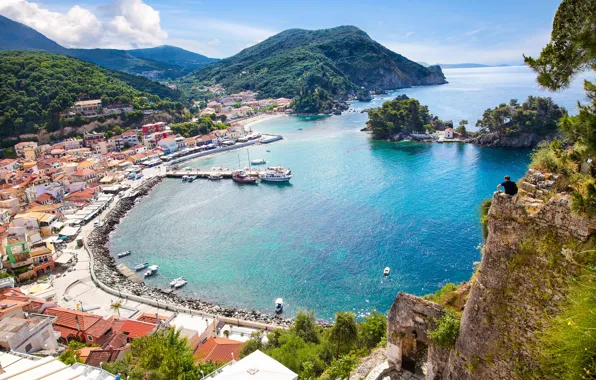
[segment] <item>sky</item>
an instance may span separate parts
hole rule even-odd
[[[216,1],[172,0],[89,0],[85,1],[51,0],[0,0],[0,14],[30,26],[64,46],[82,48],[115,48],[122,49],[150,47],[168,44],[216,58],[228,57],[277,33],[290,28],[318,29],[344,25],[355,25],[388,48],[412,60],[431,64],[448,63],[518,64],[523,62],[522,54],[537,55],[549,39],[552,21],[560,0],[353,0],[249,1],[223,0]]]

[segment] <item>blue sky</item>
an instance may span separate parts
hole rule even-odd
[[[450,63],[473,62],[493,64],[522,62],[522,53],[536,55],[548,40],[552,21],[560,0],[502,0],[498,1],[436,0],[316,1],[312,0],[294,1],[239,1],[93,0],[82,2],[59,0],[0,0],[0,14],[29,25],[65,46],[74,47],[107,47],[122,48],[155,46],[161,44],[170,44],[213,57],[227,57],[276,33],[289,28],[319,29],[343,25],[355,25],[366,31],[371,37],[393,50],[413,60],[431,63]]]

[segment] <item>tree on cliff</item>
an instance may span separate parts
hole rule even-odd
[[[508,104],[503,103],[493,109],[489,109],[485,110],[481,119],[477,121],[476,126],[482,132],[491,132],[497,133],[502,136],[507,135],[515,135],[521,133],[535,133],[541,135],[551,134],[557,130],[559,120],[567,113],[566,109],[555,104],[549,96],[548,98],[529,96],[526,102],[520,105],[516,99],[512,99]]]
[[[356,341],[358,334],[358,328],[355,319],[354,313],[350,312],[338,312],[336,315],[335,322],[330,332],[330,341],[336,344],[336,359],[340,358],[339,357],[342,344],[348,349],[352,343]]]
[[[375,138],[387,138],[393,135],[403,132],[408,133],[415,132],[419,132],[423,133],[426,128],[431,122],[433,118],[427,107],[420,104],[418,100],[409,98],[404,96],[391,101],[385,102],[380,108],[368,110],[369,119],[367,122],[367,126],[372,132]]]

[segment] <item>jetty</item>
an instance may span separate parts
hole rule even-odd
[[[232,179],[232,173],[236,170],[207,170],[203,171],[198,169],[194,169],[192,170],[185,170],[171,171],[166,173],[166,177],[171,178],[181,178],[184,176],[188,176],[190,177],[195,176],[198,178],[208,178],[211,176],[221,176],[222,179]],[[246,170],[247,174],[252,177],[259,177],[266,174],[266,170]]]

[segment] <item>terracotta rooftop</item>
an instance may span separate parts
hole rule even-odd
[[[225,338],[210,337],[206,342],[198,347],[194,354],[197,359],[196,362],[205,361],[211,361],[219,363],[226,363],[232,360],[232,358],[238,359],[240,351],[245,343]]]
[[[120,332],[121,332],[127,335],[131,338],[143,337],[151,334],[156,327],[156,325],[151,323],[144,322],[132,320],[126,320],[120,328]]]
[[[76,330],[78,330],[76,319],[78,319],[78,323],[80,327],[81,331],[85,331],[103,318],[100,316],[88,313],[57,307],[58,308],[52,308],[45,310],[44,314],[48,315],[52,315],[57,317],[55,324],[61,326]]]
[[[137,321],[145,322],[155,324],[157,324],[157,320],[155,314],[149,313],[142,313],[138,318],[137,316]],[[165,316],[158,315],[159,320],[164,321],[169,319]]]

